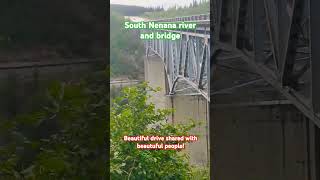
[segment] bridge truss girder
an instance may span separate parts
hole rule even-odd
[[[146,48],[152,51],[158,55],[163,61],[165,67],[166,75],[168,82],[168,94],[173,95],[179,92],[186,95],[191,94],[190,90],[196,92],[204,97],[209,101],[209,81],[208,74],[210,66],[209,67],[210,52],[209,43],[210,35],[190,32],[179,31],[181,38],[177,40],[153,39],[146,42]],[[183,91],[188,89],[189,91]]]
[[[212,3],[213,13],[211,16],[213,24],[211,28],[213,37],[211,63],[212,68],[219,63],[218,59],[224,56],[236,57],[245,62],[258,74],[293,104],[320,128],[320,48],[320,30],[318,9],[320,1],[316,0],[289,0],[285,1],[269,0],[214,0]],[[213,83],[216,77],[211,77]]]

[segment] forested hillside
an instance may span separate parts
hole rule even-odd
[[[138,16],[146,12],[163,11],[163,8],[159,7],[153,8],[148,8],[137,6],[122,5],[116,4],[111,4],[110,7],[111,10],[119,13],[125,16]]]
[[[147,12],[143,15],[146,17],[152,19],[166,18],[182,16],[195,15],[202,14],[206,14],[210,12],[210,1],[206,0],[203,0],[199,2],[195,1],[188,6],[182,7],[177,7],[175,6],[170,8],[165,11],[153,12]]]
[[[143,42],[140,40],[138,35],[134,33],[134,31],[124,29],[123,25],[125,20],[121,14],[111,10],[110,23],[111,24],[110,29],[110,57],[111,73],[111,77],[114,78],[121,76],[126,76],[132,78],[138,78],[139,76],[143,76],[144,67],[143,66],[143,59],[144,51]]]

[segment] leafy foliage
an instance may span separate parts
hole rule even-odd
[[[176,136],[187,135],[189,130],[196,126],[194,122],[187,125],[172,125],[167,123],[163,123],[166,118],[172,111],[167,109],[159,110],[155,110],[154,104],[148,102],[148,98],[147,91],[156,91],[145,84],[143,84],[136,87],[124,88],[121,95],[116,98],[111,108],[110,116],[111,118],[110,126],[111,140],[111,178],[116,180],[125,179],[137,180],[144,179],[167,179],[165,180],[193,179],[198,172],[193,172],[193,167],[189,165],[188,158],[184,153],[173,150],[137,150],[135,143],[125,142],[122,140],[124,136],[150,135],[167,136],[171,135]],[[151,127],[157,123],[157,127]]]
[[[56,82],[48,89],[46,101],[42,109],[28,114],[18,116],[12,119],[0,121],[0,134],[2,139],[0,149],[0,179],[101,179],[106,177],[106,149],[105,138],[108,128],[108,123],[106,120],[107,110],[109,102],[106,83],[107,79],[106,72],[102,73],[97,73],[88,78],[78,85],[74,85]]]

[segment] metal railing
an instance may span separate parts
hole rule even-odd
[[[177,17],[171,18],[166,18],[153,20],[153,21],[160,22],[170,22],[187,21],[206,21],[210,20],[210,15],[209,13],[207,14],[203,14],[188,16]]]

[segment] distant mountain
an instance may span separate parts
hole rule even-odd
[[[111,11],[115,11],[120,14],[124,16],[137,16],[141,15],[146,12],[157,11],[163,10],[164,9],[157,7],[159,8],[147,8],[139,6],[122,5],[116,4],[112,4],[111,3],[110,8]]]

